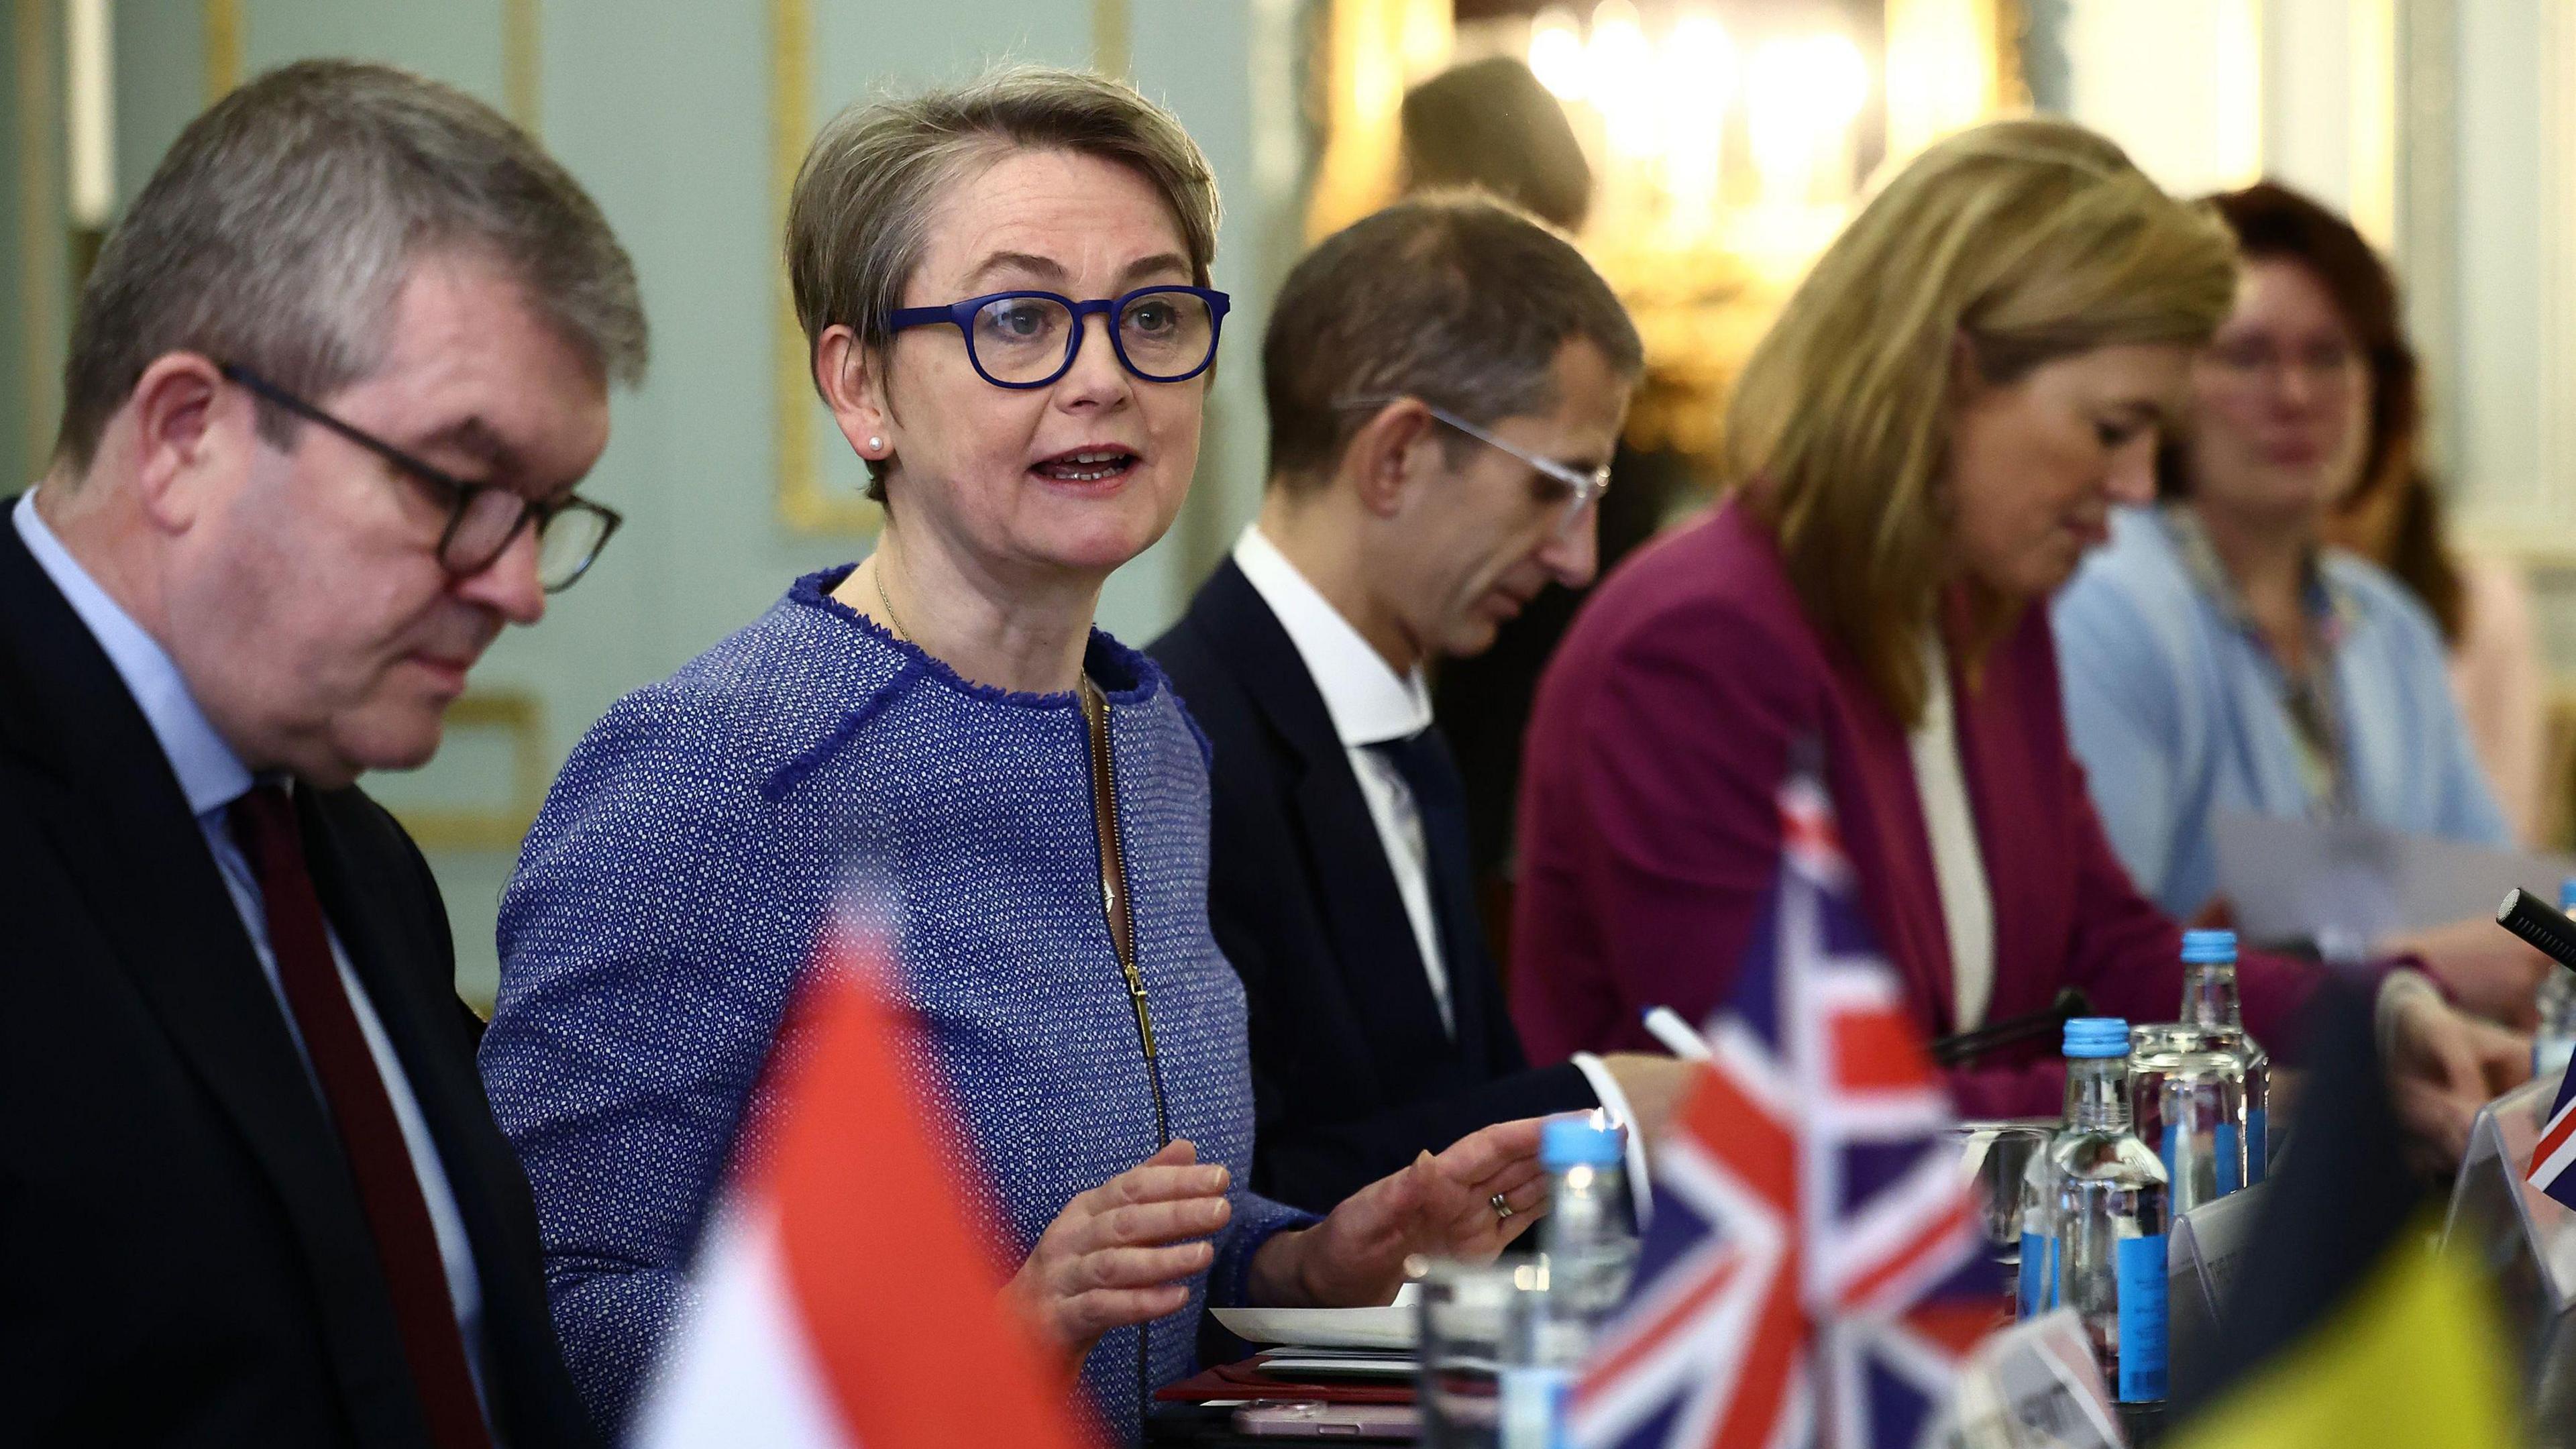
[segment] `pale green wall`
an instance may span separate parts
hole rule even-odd
[[[540,0],[541,137],[595,196],[636,260],[655,339],[648,384],[615,400],[611,444],[585,490],[627,514],[628,525],[582,585],[555,600],[541,626],[505,635],[475,675],[478,689],[525,690],[541,698],[549,775],[583,729],[622,692],[663,676],[770,604],[796,574],[859,555],[863,539],[799,536],[780,523],[774,502],[773,366],[776,246],[771,174],[769,7],[754,0]],[[1191,512],[1168,540],[1111,580],[1102,622],[1139,644],[1165,625],[1255,503],[1260,456],[1257,345],[1269,283],[1293,252],[1299,158],[1289,54],[1298,0],[1131,0],[1130,52],[1138,85],[1174,108],[1212,156],[1228,206],[1216,283],[1237,293]],[[1089,63],[1094,0],[813,0],[813,121],[876,89],[966,77],[994,58]],[[503,103],[503,0],[243,0],[248,71],[315,54],[351,54],[402,63]],[[174,0],[131,0],[117,8],[120,191],[129,197],[203,98],[202,7]],[[495,970],[492,925],[509,853],[432,849],[458,940],[461,982],[469,995],[488,995]],[[496,741],[452,732],[451,748],[422,772],[369,782],[397,810],[505,798],[507,753]],[[817,410],[816,436],[827,481],[852,487],[859,476]]]

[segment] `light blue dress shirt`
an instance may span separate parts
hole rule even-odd
[[[2211,822],[2223,810],[2279,817],[2322,817],[2338,807],[2315,797],[2284,698],[2285,679],[2267,647],[2197,581],[2175,524],[2154,508],[2117,511],[2110,544],[2082,566],[2053,609],[2070,735],[2110,840],[2138,886],[2179,919],[2196,913],[2218,888]],[[2334,616],[2328,663],[2345,799],[2353,816],[2393,829],[2495,846],[2509,845],[2510,833],[2475,758],[2449,685],[2443,643],[2430,617],[2396,580],[2357,556],[2330,549],[2319,556],[2317,584]]]
[[[239,915],[300,1054],[304,1044],[280,982],[259,886],[248,859],[231,834],[228,807],[254,786],[254,778],[204,715],[170,656],[78,563],[36,511],[33,489],[13,509],[12,522],[37,562],[99,643],[163,749]],[[340,938],[325,920],[343,989],[385,1085],[425,1199],[478,1394],[483,1392],[482,1302],[471,1245],[428,1125],[369,997],[351,967]]]

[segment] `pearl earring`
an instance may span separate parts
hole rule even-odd
[[[868,449],[873,452],[883,448],[883,440],[879,437],[871,435],[867,441]]]

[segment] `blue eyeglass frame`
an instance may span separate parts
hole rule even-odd
[[[1203,287],[1166,284],[1135,288],[1114,298],[1077,301],[1058,293],[1024,288],[987,294],[942,306],[897,309],[888,314],[889,333],[927,325],[950,324],[958,328],[970,361],[979,376],[992,385],[1017,391],[1049,387],[1068,373],[1078,357],[1087,332],[1086,316],[1101,313],[1114,321],[1109,336],[1114,353],[1123,368],[1140,380],[1163,383],[1184,382],[1205,372],[1215,360],[1230,299],[1227,293]],[[993,376],[982,363],[975,346],[972,323],[976,314],[993,303],[1016,298],[1031,298],[1055,302],[1068,310],[1073,322],[1065,355],[1057,369],[1042,379],[1023,382],[1004,381]],[[1188,294],[1202,299],[1209,307],[1211,328],[1207,357],[1187,372],[1166,376],[1149,373],[1136,366],[1126,353],[1114,322],[1127,303],[1142,296],[1165,293]]]

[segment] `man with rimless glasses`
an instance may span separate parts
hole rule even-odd
[[[0,1399],[25,1442],[486,1446],[584,1444],[591,1432],[552,1332],[527,1184],[479,1089],[443,903],[414,843],[354,782],[367,770],[422,765],[483,649],[585,571],[618,519],[573,493],[606,444],[608,385],[640,378],[647,344],[632,266],[592,202],[531,140],[480,101],[385,66],[312,61],[255,80],[191,123],[105,244],[79,302],[52,465],[0,526],[0,1040]]]
[[[1680,1072],[1667,1058],[1620,1055],[1529,1071],[1471,900],[1462,782],[1433,718],[1424,674],[1438,656],[1474,655],[1543,588],[1585,584],[1594,574],[1594,511],[1643,358],[1636,332],[1609,288],[1567,241],[1519,212],[1479,196],[1405,201],[1324,241],[1289,276],[1263,347],[1271,461],[1262,510],[1174,628],[1151,648],[1213,743],[1212,929],[1247,988],[1258,1118],[1255,1189],[1310,1209],[1490,1123],[1600,1105],[1651,1128],[1668,1109]]]

